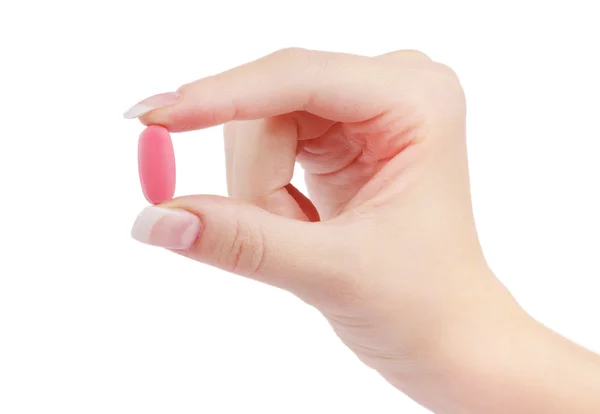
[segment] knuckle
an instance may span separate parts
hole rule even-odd
[[[394,80],[394,85],[403,90],[409,90],[413,99],[427,118],[431,115],[456,118],[464,115],[466,104],[466,97],[458,75],[450,66],[432,60],[425,64],[399,71],[397,66],[392,65],[391,76]]]
[[[436,62],[434,66],[434,76],[437,80],[431,83],[434,85],[436,84],[444,87],[439,89],[444,90],[450,102],[454,102],[454,108],[459,109],[461,114],[465,111],[466,98],[465,93],[458,75],[451,67],[441,63]],[[455,104],[460,103],[460,106]]]
[[[439,74],[459,83],[460,83],[459,77],[456,71],[451,67],[445,64],[437,62],[434,63],[436,69]]]
[[[400,63],[415,62],[431,62],[432,60],[428,55],[421,51],[417,50],[408,49],[406,50],[399,50],[387,53],[376,57],[376,59],[386,61],[391,61]]]
[[[243,224],[239,221],[235,221],[232,225],[230,236],[221,244],[218,254],[219,256],[218,260],[224,270],[238,274],[242,274],[246,276],[252,276],[260,272],[265,257],[264,239],[260,230],[250,225]]]
[[[279,49],[272,54],[274,58],[279,59],[284,61],[293,60],[297,60],[306,59],[313,52],[305,48],[295,47],[289,47],[287,48]]]
[[[427,61],[431,61],[432,59],[425,53],[419,50],[414,50],[410,49],[408,50],[404,50],[404,54],[408,57],[421,60]]]

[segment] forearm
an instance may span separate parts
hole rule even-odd
[[[409,380],[397,382],[398,387],[438,414],[592,414],[600,413],[600,357],[553,332],[524,314],[522,318],[506,323],[492,324],[485,329],[477,331],[456,332],[444,347],[445,351],[420,369],[418,374],[411,376]]]

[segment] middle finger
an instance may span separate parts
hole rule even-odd
[[[297,139],[297,126],[290,117],[275,117],[265,119],[235,122],[224,129],[228,187],[229,195],[234,198],[252,203],[270,212],[280,215],[301,220],[309,220],[306,214],[288,190],[293,175],[296,157]]]

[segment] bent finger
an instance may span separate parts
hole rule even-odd
[[[297,136],[297,130],[291,118],[276,117],[258,120],[236,122],[234,127],[228,127],[225,131],[228,190],[230,197],[254,204],[270,212],[287,217],[305,221],[309,220],[308,216],[287,188],[293,176],[296,156]]]

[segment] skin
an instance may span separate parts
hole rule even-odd
[[[193,245],[173,252],[291,292],[323,314],[343,342],[365,363],[407,395],[434,412],[446,414],[499,413],[591,414],[600,412],[600,357],[561,337],[531,318],[497,279],[484,260],[472,214],[467,161],[464,93],[454,71],[417,51],[397,51],[377,58],[288,48],[217,75],[181,86],[177,102],[139,116],[144,125],[160,124],[175,133],[224,124],[229,198],[199,195],[177,198],[160,207],[189,211],[201,220],[202,230]],[[303,167],[309,195],[305,196],[290,184],[296,161]]]

